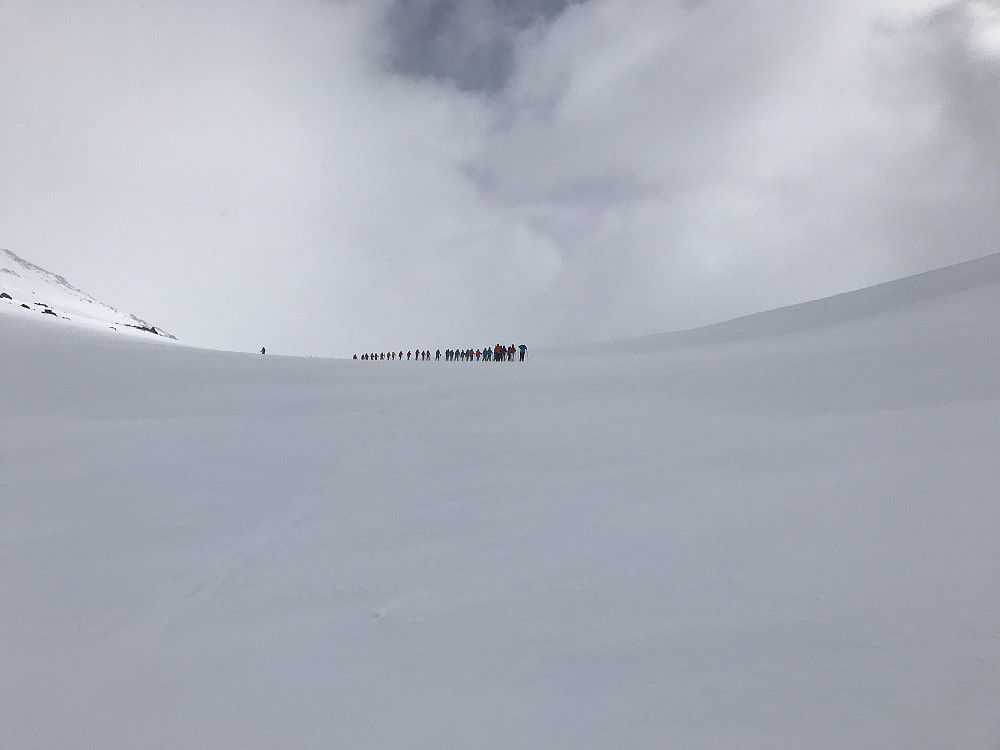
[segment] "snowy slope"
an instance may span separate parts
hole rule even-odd
[[[138,331],[172,339],[173,337],[131,314],[123,313],[97,300],[71,285],[62,277],[24,260],[9,250],[0,248],[0,314],[44,314],[56,319],[72,321],[80,326],[93,328]]]
[[[1000,425],[1000,289],[995,281],[956,289],[962,267],[933,276],[934,293],[913,301],[904,284],[888,289],[877,314],[858,318],[852,307],[869,292],[828,301],[830,325],[756,330],[748,338],[610,357],[533,354],[528,364],[357,362],[253,356],[170,347],[45,324],[39,315],[0,318],[0,550],[0,747],[33,748],[686,748],[993,750],[1000,746],[1000,505],[997,490]]]
[[[878,285],[869,288],[746,316],[721,323],[695,329],[659,334],[603,344],[592,348],[602,351],[620,353],[636,353],[660,350],[670,347],[712,344],[803,332],[848,323],[852,321],[892,314],[907,307],[931,302],[939,298],[977,289],[997,289],[1000,284],[1000,252],[985,257]]]

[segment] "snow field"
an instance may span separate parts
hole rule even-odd
[[[866,319],[835,321],[786,335],[606,356],[534,352],[526,365],[328,361],[212,352],[92,335],[17,316],[0,316],[0,628],[0,747],[424,748],[984,748],[1000,747],[1000,518],[996,470],[1000,447],[1000,289],[988,284],[924,301],[907,301]]]

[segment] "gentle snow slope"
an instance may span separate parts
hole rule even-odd
[[[995,282],[942,296],[889,300],[879,315],[793,334],[611,357],[534,355],[523,364],[328,361],[239,355],[160,346],[0,315],[0,668],[0,748],[778,748],[983,749],[1000,748],[1000,429],[1000,289]],[[858,296],[837,300],[845,321]]]
[[[939,298],[981,288],[1000,289],[1000,253],[856,291],[755,314],[696,329],[658,334],[600,345],[600,350],[607,352],[646,352],[684,345],[705,345],[809,331],[896,311]]]

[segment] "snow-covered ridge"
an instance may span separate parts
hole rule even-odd
[[[600,345],[602,351],[629,353],[651,352],[675,347],[726,343],[765,337],[802,333],[893,313],[909,307],[941,298],[990,286],[1000,287],[1000,252],[984,257],[861,289],[746,316],[694,329],[655,334]]]
[[[117,329],[122,328],[138,330],[171,339],[176,338],[132,314],[122,312],[96,299],[68,283],[65,278],[38,266],[20,257],[8,249],[0,249],[0,310],[27,311],[81,323],[88,326]]]

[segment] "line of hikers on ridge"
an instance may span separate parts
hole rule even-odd
[[[443,352],[439,349],[433,355],[434,361],[440,361],[443,354],[446,361],[493,361],[497,362],[517,360],[523,362],[526,356],[527,346],[523,344],[516,346],[512,344],[506,347],[497,343],[493,348],[457,350],[448,349]],[[404,360],[404,351],[394,352],[366,353],[359,357],[356,353],[352,359],[368,361]],[[405,360],[424,361],[429,361],[433,358],[430,350],[405,351]]]

